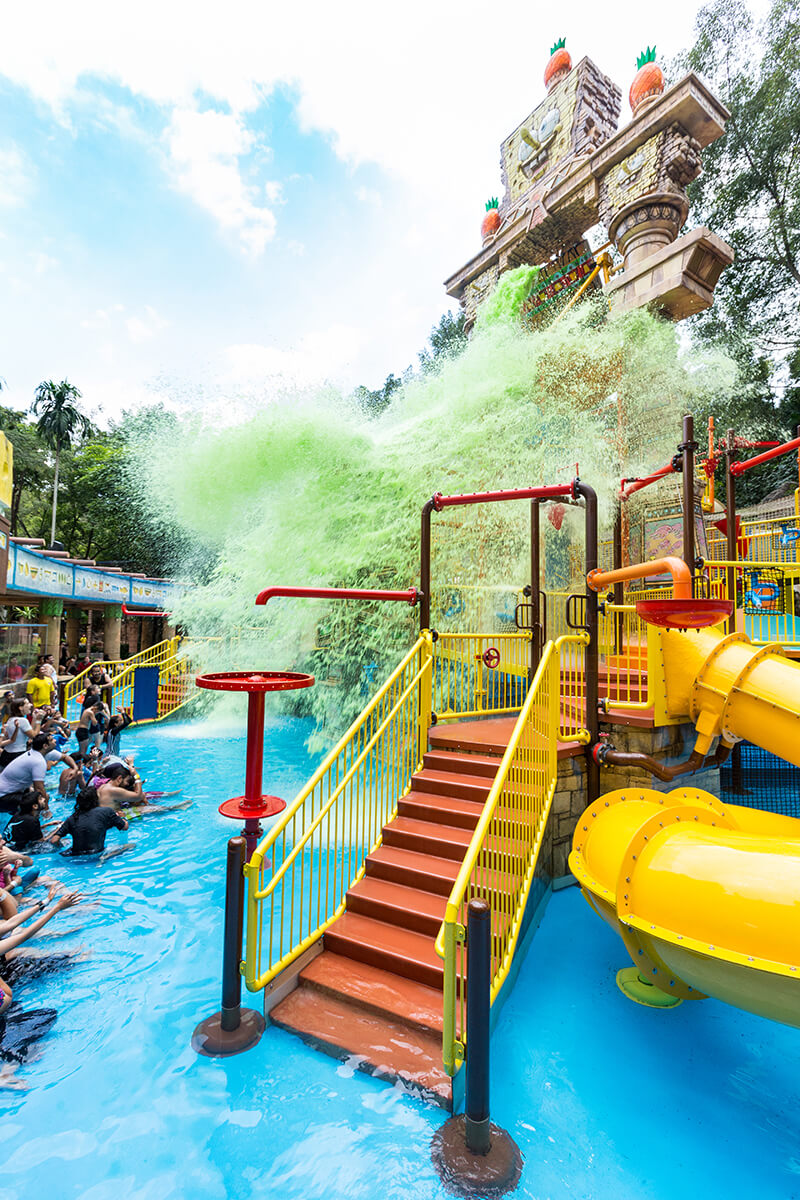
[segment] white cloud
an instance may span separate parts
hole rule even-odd
[[[33,170],[31,165],[24,157],[18,147],[11,145],[0,149],[0,207],[12,208],[22,205],[29,195],[33,181]]]
[[[59,266],[58,260],[41,251],[38,251],[31,254],[31,263],[35,274],[40,275],[48,274],[54,270]]]
[[[149,340],[169,326],[169,322],[163,319],[154,308],[145,305],[144,316],[133,315],[125,321],[126,330],[131,341],[136,344]]]
[[[265,5],[262,0],[229,0],[222,18],[219,7],[188,0],[143,0],[125,10],[101,0],[79,0],[71,6],[47,0],[38,5],[15,5],[4,14],[0,71],[59,110],[93,76],[111,81],[170,110],[193,110],[201,93],[225,105],[234,118],[253,111],[278,85],[296,89],[303,126],[328,134],[341,157],[353,163],[376,162],[428,193],[464,199],[476,187],[479,205],[488,189],[497,188],[497,144],[543,93],[542,75],[550,41],[531,24],[529,0],[510,0],[501,12],[501,34],[520,37],[519,61],[486,51],[486,8],[476,0],[409,0],[400,8],[374,4],[374,0],[311,0],[305,5]],[[575,0],[559,17],[574,62],[587,52],[627,90],[642,34],[635,21],[625,26],[622,37],[609,27],[606,10],[586,0]],[[690,40],[697,0],[678,0],[648,13],[647,35],[665,58]]]
[[[293,347],[287,349],[261,344],[240,344],[229,346],[225,354],[229,382],[249,388],[278,378],[291,380],[301,385],[313,385],[329,380],[338,380],[347,375],[362,346],[364,334],[361,329],[341,323],[335,323],[325,329],[313,331],[304,335]]]
[[[145,305],[140,313],[130,312],[128,316],[126,306],[119,302],[106,308],[97,309],[92,315],[79,321],[81,328],[91,331],[110,331],[124,328],[128,338],[132,343],[137,344],[150,340],[169,326],[169,322],[162,317],[153,306]]]
[[[175,110],[165,136],[172,167],[175,185],[214,217],[224,229],[236,234],[243,247],[255,255],[262,253],[268,242],[274,237],[276,222],[272,211],[253,202],[255,189],[247,185],[242,177],[239,160],[252,150],[255,140],[240,117],[212,110],[200,111],[185,108]]]
[[[362,203],[374,206],[380,208],[382,204],[382,197],[380,192],[376,189],[370,188],[363,186],[359,186],[356,190],[356,198]]]

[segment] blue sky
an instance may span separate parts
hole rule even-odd
[[[67,377],[83,390],[88,408],[99,417],[162,396],[174,403],[218,404],[227,413],[236,397],[263,399],[288,386],[327,379],[343,387],[377,384],[412,361],[448,303],[441,282],[480,248],[479,228],[486,196],[499,193],[499,141],[544,94],[541,78],[552,40],[565,33],[574,63],[587,53],[627,91],[639,49],[655,42],[666,58],[691,40],[695,4],[677,0],[665,11],[609,20],[583,0],[544,22],[531,4],[409,3],[392,8],[353,1],[295,7],[235,0],[225,6],[144,0],[128,9],[88,0],[66,6],[48,2],[5,14],[0,21],[0,319],[0,373],[7,382],[6,402],[23,408],[40,379]]]

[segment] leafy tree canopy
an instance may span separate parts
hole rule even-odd
[[[739,364],[742,388],[734,404],[717,406],[715,414],[719,434],[729,426],[752,437],[775,439],[794,436],[800,416],[800,40],[795,0],[774,0],[763,22],[757,23],[743,0],[714,0],[697,15],[695,44],[676,64],[679,70],[692,69],[703,77],[731,112],[724,136],[703,150],[703,173],[689,189],[694,224],[705,224],[728,241],[736,252],[735,262],[721,276],[712,308],[692,320],[692,335],[701,343],[720,345]],[[789,456],[742,479],[741,501],[753,501],[796,472],[796,462]]]

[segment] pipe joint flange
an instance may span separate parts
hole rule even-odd
[[[605,765],[608,753],[615,750],[613,744],[607,741],[597,741],[591,748],[589,752],[592,760],[596,765],[601,766]]]
[[[689,715],[692,721],[696,723],[704,707],[701,702],[703,691],[712,692],[719,696],[726,695],[708,681],[708,673],[723,653],[731,646],[737,643],[752,647],[752,642],[748,636],[739,632],[734,632],[726,635],[715,645],[699,669],[691,686],[689,701]]]
[[[768,644],[756,650],[748,660],[731,685],[721,711],[720,718],[721,729],[727,741],[737,741],[743,739],[730,732],[730,724],[732,716],[732,706],[739,695],[745,691],[745,685],[749,676],[758,664],[769,658],[777,656],[783,657],[780,647],[774,644]]]
[[[648,937],[635,928],[620,923],[619,932],[627,951],[641,978],[668,995],[677,999],[703,998],[703,994],[697,992],[667,966],[659,954],[652,938]]]
[[[595,821],[609,808],[613,805],[632,800],[652,800],[660,794],[650,790],[633,787],[618,789],[601,795],[597,800],[586,808],[579,819],[573,835],[573,851],[580,852]]]
[[[694,823],[734,830],[734,824],[727,816],[698,805],[668,805],[642,822],[629,841],[622,859],[617,884],[616,909],[620,921],[625,922],[636,919],[638,915],[633,910],[633,880],[643,852],[668,828],[682,823],[689,826]]]

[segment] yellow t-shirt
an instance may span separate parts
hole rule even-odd
[[[31,698],[34,707],[38,708],[52,703],[53,685],[52,680],[48,677],[42,677],[34,676],[27,684],[27,693]]]

